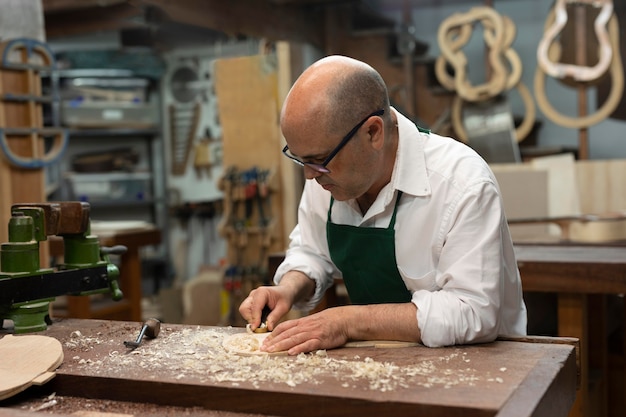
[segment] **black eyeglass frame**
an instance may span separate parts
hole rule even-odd
[[[306,166],[318,172],[325,173],[330,173],[330,170],[326,166],[357,132],[371,117],[384,115],[384,109],[379,109],[369,114],[352,129],[348,133],[333,150],[321,164],[318,164],[309,162],[305,162],[288,153],[289,149],[287,144],[283,149],[281,153],[302,167]]]

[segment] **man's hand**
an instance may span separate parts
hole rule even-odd
[[[330,308],[309,316],[280,323],[266,339],[261,347],[261,351],[272,352],[286,351],[291,355],[322,349],[328,349],[340,347],[350,340],[392,340],[399,341],[420,342],[421,338],[416,315],[417,309],[413,303],[404,303],[400,304],[354,305]]]
[[[271,311],[267,318],[266,324],[269,331],[273,330],[277,322],[290,310],[293,303],[293,298],[287,287],[275,286],[263,286],[252,290],[247,298],[240,304],[239,311],[242,316],[250,325],[251,330],[254,330],[260,326],[262,311],[265,306],[269,307]]]
[[[315,283],[304,274],[298,271],[290,271],[283,276],[278,286],[262,286],[251,291],[249,295],[242,303],[238,309],[243,318],[249,323],[252,330],[255,330],[261,323],[261,317],[262,311],[265,306],[269,307],[272,311],[267,318],[267,323],[268,330],[272,331],[281,318],[289,312],[294,303],[302,300],[312,295],[315,289]]]
[[[288,351],[288,355],[296,355],[303,352],[309,352],[320,349],[329,349],[343,345],[348,341],[348,333],[346,327],[346,320],[340,316],[342,308],[330,308],[314,314],[299,319],[289,320],[279,324],[273,331],[271,335],[266,338],[260,350],[270,352]]]

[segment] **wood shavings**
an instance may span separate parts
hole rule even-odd
[[[31,407],[29,411],[41,411],[49,408],[54,406],[58,404],[58,403],[55,392],[45,398],[43,403],[39,405]]]
[[[70,335],[70,339],[65,342],[65,347],[72,351],[77,350],[87,351],[93,348],[94,344],[99,344],[103,342],[100,339],[92,337],[87,337],[82,335],[81,331],[75,330]]]
[[[471,361],[467,354],[458,349],[451,349],[450,354],[436,358],[424,359],[411,364],[400,366],[392,362],[378,361],[368,357],[362,358],[357,355],[332,357],[324,350],[295,356],[241,355],[235,354],[224,347],[224,340],[233,335],[233,329],[210,329],[198,327],[175,330],[168,328],[162,329],[160,336],[129,352],[112,349],[96,360],[86,360],[80,356],[80,352],[73,356],[68,366],[77,366],[91,374],[112,377],[128,375],[135,368],[137,374],[147,374],[148,378],[176,382],[181,380],[225,384],[235,387],[247,385],[257,389],[264,388],[270,384],[285,385],[292,388],[302,384],[320,385],[329,380],[339,381],[341,388],[386,392],[418,386],[426,388],[437,387],[448,388],[459,385],[473,386],[478,382],[501,383],[501,377],[496,378],[483,373],[480,378],[476,370],[468,366]],[[70,341],[78,352],[88,342],[77,340],[84,336],[71,336]],[[253,345],[247,349],[256,349]],[[494,372],[498,370],[494,365]]]

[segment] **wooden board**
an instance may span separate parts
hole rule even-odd
[[[158,338],[144,341],[140,347],[130,352],[122,346],[124,341],[136,335],[137,323],[92,320],[66,319],[50,325],[45,334],[61,340],[67,359],[47,387],[58,395],[169,406],[198,407],[211,410],[281,416],[424,415],[436,417],[459,415],[471,417],[547,415],[565,417],[574,399],[576,383],[575,353],[572,346],[501,341],[488,344],[434,349],[420,346],[391,349],[364,348],[336,349],[295,356],[260,357],[232,355],[224,352],[220,341],[227,335],[243,331],[235,328],[163,324]]]
[[[577,161],[576,166],[576,175],[582,212],[599,214],[617,212],[626,212],[626,191],[624,187],[624,178],[626,178],[626,159],[615,159],[613,160],[591,160]]]
[[[231,167],[244,171],[256,167],[261,170],[269,170],[271,174],[269,187],[272,194],[270,212],[265,214],[276,221],[271,231],[272,237],[270,252],[283,250],[287,244],[283,237],[286,233],[282,222],[283,214],[280,171],[281,161],[281,135],[278,121],[279,109],[277,71],[276,57],[271,54],[243,57],[218,59],[215,63],[215,88],[218,99],[218,107],[220,122],[222,127],[223,157],[222,164],[225,170]],[[242,257],[245,263],[257,263],[262,237],[249,233],[248,244]],[[229,239],[228,250],[228,258],[234,263],[238,257],[235,245]]]
[[[527,164],[492,164],[491,167],[498,182],[502,197],[506,216],[509,221],[518,219],[539,218],[548,218],[548,195],[547,190],[548,174],[546,170],[538,170]],[[515,241],[547,236],[549,232],[547,224],[531,225],[512,225],[510,227],[511,235]]]
[[[267,253],[284,250],[287,245],[285,226],[283,222],[283,204],[281,167],[282,163],[281,140],[278,118],[280,106],[278,96],[277,60],[274,54],[217,59],[215,63],[215,89],[222,135],[224,176],[232,167],[241,173],[255,168],[268,172],[267,183],[270,195],[267,206],[263,208],[264,222],[260,222],[260,207],[255,204],[251,206],[252,212],[245,215],[247,221],[242,229],[238,219],[245,217],[236,210],[241,209],[253,200],[244,201],[238,182],[224,181],[224,214],[220,228],[220,232],[227,242],[226,254],[228,265],[233,265],[239,270],[264,271]],[[242,296],[259,284],[259,279],[244,277],[240,291],[230,292],[228,301],[231,307],[238,305],[243,301]],[[224,324],[241,325],[245,324],[238,315],[230,313],[220,323]],[[267,226],[257,227],[266,222]]]
[[[538,242],[553,243],[561,241],[569,241],[583,243],[598,243],[626,240],[626,195],[622,180],[626,174],[626,160],[582,161],[573,161],[571,154],[547,157],[535,158],[531,163],[515,164],[491,164],[492,169],[499,183],[512,235],[516,242]]]
[[[32,385],[40,385],[47,382],[55,376],[54,370],[63,362],[63,350],[59,341],[51,337],[39,335],[28,335],[14,336],[10,334],[0,339],[0,400],[5,399],[25,390]]]

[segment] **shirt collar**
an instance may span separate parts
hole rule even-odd
[[[424,150],[425,142],[429,137],[429,133],[421,132],[414,123],[392,107],[392,111],[396,114],[399,134],[398,145],[395,162],[390,182],[382,188],[376,200],[363,219],[365,220],[381,212],[395,201],[396,189],[404,193],[415,196],[428,196],[432,192],[428,178]],[[352,200],[345,202],[356,212],[360,212],[356,200]]]
[[[414,123],[399,112],[392,108],[397,117],[399,137],[395,164],[391,180],[391,186],[386,191],[389,195],[385,195],[385,200],[389,199],[389,203],[393,197],[393,191],[397,189],[406,194],[417,196],[425,196],[430,195],[431,191],[426,165],[426,160],[424,150],[425,146],[425,142],[429,137],[429,133],[421,132]]]

